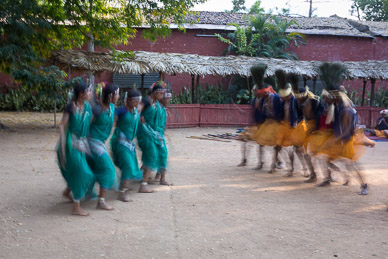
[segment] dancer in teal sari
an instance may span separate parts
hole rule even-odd
[[[159,181],[161,185],[172,185],[172,184],[166,181],[167,162],[168,152],[166,143],[165,138],[165,133],[167,121],[167,111],[166,109],[172,97],[170,89],[166,89],[166,91],[161,101],[160,100],[161,106],[160,119],[158,125],[159,126],[155,129],[159,132],[163,139],[163,144],[159,146],[157,146],[158,148],[158,169],[157,173],[155,177],[155,181]]]
[[[138,136],[138,142],[140,147],[142,151],[142,160],[143,164],[142,167],[144,170],[143,176],[143,180],[140,187],[139,192],[144,193],[152,193],[153,191],[148,188],[148,181],[152,171],[156,171],[159,167],[159,150],[162,145],[164,145],[163,137],[157,129],[163,127],[161,124],[162,108],[159,102],[163,97],[165,90],[160,82],[159,82],[154,85],[152,89],[150,98],[145,98],[143,102],[144,107],[141,113],[141,119],[142,121]]]
[[[90,134],[88,140],[92,155],[87,158],[88,162],[92,170],[96,177],[97,182],[100,184],[100,191],[97,205],[97,209],[112,210],[114,209],[106,203],[105,198],[108,189],[112,188],[115,178],[115,168],[107,150],[105,143],[111,133],[114,122],[115,112],[115,105],[119,96],[119,87],[113,84],[107,84],[102,90],[102,104],[96,104],[93,110],[94,118],[90,127]]]
[[[120,190],[118,199],[124,202],[128,202],[132,201],[128,194],[128,190],[130,180],[142,180],[142,174],[139,168],[137,158],[135,147],[134,138],[136,137],[140,123],[140,117],[136,108],[140,102],[141,96],[140,92],[136,90],[131,90],[124,106],[117,108],[117,119],[116,128],[112,137],[111,142],[114,163],[121,169],[121,177]]]
[[[59,127],[60,133],[60,141],[57,150],[57,154],[60,170],[67,183],[67,188],[62,194],[73,201],[73,207],[72,214],[77,215],[86,216],[90,214],[80,207],[80,199],[84,197],[87,191],[91,190],[95,182],[95,178],[86,160],[86,155],[90,154],[90,150],[87,139],[92,113],[89,101],[91,97],[90,87],[85,83],[78,83],[74,88],[74,100],[66,108],[61,122]],[[73,193],[73,197],[69,196],[71,191]]]

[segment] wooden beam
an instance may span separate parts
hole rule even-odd
[[[192,90],[191,88],[192,92],[192,103],[194,103],[194,89],[195,85],[194,87],[195,81],[195,75],[193,74],[191,75],[192,79],[192,88],[191,86]]]
[[[370,102],[370,106],[372,107],[374,103],[375,91],[375,84],[376,80],[375,78],[371,78],[371,91]]]
[[[365,77],[363,80],[363,90],[362,95],[361,106],[364,106],[365,96],[366,88],[367,80]]]

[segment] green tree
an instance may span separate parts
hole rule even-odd
[[[289,59],[297,59],[296,54],[287,50],[291,43],[297,45],[302,41],[304,41],[304,35],[297,33],[287,33],[286,30],[297,22],[291,19],[286,19],[268,14],[258,14],[250,17],[250,22],[248,26],[240,26],[237,24],[230,24],[236,27],[236,31],[228,34],[225,38],[219,34],[216,34],[219,40],[228,44],[225,54],[232,54],[234,53],[240,55]]]
[[[264,8],[261,7],[261,2],[262,1],[258,0],[250,7],[252,8],[250,8],[248,13],[252,15],[259,14],[263,14],[265,12]]]
[[[353,0],[353,1],[351,9],[351,13],[361,19],[361,18],[370,21],[388,21],[388,0]],[[361,16],[360,12],[361,10],[362,14]]]
[[[231,12],[233,13],[237,13],[243,11],[247,10],[246,9],[245,4],[245,0],[234,0],[232,1],[233,7],[233,8]]]

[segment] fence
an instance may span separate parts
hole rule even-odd
[[[199,104],[177,104],[168,106],[167,128],[197,127],[204,127],[225,126],[223,127],[232,126],[246,126],[253,122],[252,115],[252,107],[249,105],[221,104],[207,104],[203,105]],[[370,127],[375,125],[379,116],[379,111],[383,108],[360,107],[356,107],[359,119],[359,123]]]

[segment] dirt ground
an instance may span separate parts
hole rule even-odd
[[[240,160],[240,142],[225,142],[191,139],[186,137],[210,133],[234,133],[236,128],[197,128],[168,130],[169,162],[168,180],[176,184],[171,187],[155,185],[151,187],[158,192],[151,194],[140,194],[136,192],[138,184],[134,183],[131,195],[134,202],[126,204],[115,200],[116,193],[110,192],[108,202],[116,208],[113,212],[95,210],[96,201],[86,201],[81,204],[91,213],[90,217],[79,217],[70,215],[72,205],[61,198],[65,183],[56,164],[54,150],[58,137],[56,130],[48,127],[52,123],[50,114],[32,114],[0,113],[0,121],[11,129],[0,131],[0,258],[237,258],[388,258],[388,142],[379,142],[374,149],[369,149],[361,161],[371,193],[366,196],[358,196],[359,186],[355,179],[346,187],[342,186],[341,172],[334,175],[337,181],[328,187],[318,188],[311,184],[305,184],[298,171],[294,177],[283,177],[284,171],[278,171],[273,176],[266,173],[269,166],[268,160],[263,171],[253,170],[257,163],[255,147],[252,145],[248,167],[236,167]],[[271,155],[267,149],[267,159]]]

